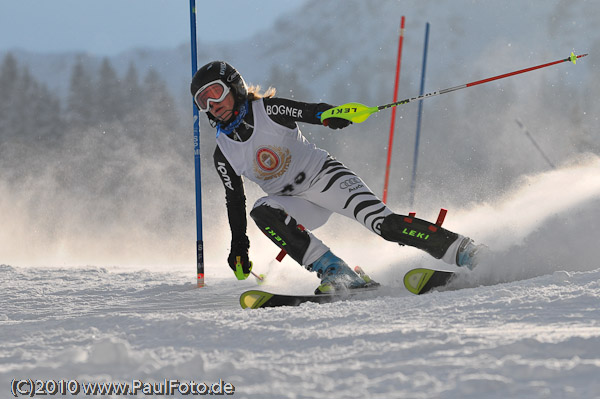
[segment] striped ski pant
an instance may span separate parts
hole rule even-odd
[[[322,169],[312,180],[308,190],[298,194],[288,196],[280,195],[269,195],[258,200],[253,206],[267,205],[284,211],[309,231],[311,242],[303,260],[303,265],[310,265],[330,249],[310,232],[326,223],[330,216],[335,212],[357,221],[376,234],[381,235],[380,226],[385,217],[393,213],[368,187],[362,179],[340,162],[330,157],[325,162]]]

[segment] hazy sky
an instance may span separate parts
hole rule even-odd
[[[112,55],[134,47],[171,47],[187,42],[190,36],[189,15],[189,0],[0,0],[0,51],[18,48],[36,52],[85,51],[95,54]],[[198,39],[203,40],[234,40],[248,37],[265,26],[270,26],[279,16],[297,8],[307,0],[196,0]]]

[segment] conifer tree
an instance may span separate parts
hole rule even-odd
[[[132,61],[129,66],[122,84],[123,94],[123,109],[124,115],[126,115],[136,111],[143,102],[140,84],[139,81],[139,76],[136,68]]]
[[[123,115],[123,94],[121,86],[121,82],[116,72],[108,58],[104,58],[100,67],[98,74],[98,78],[95,83],[95,88],[93,94],[95,98],[97,117],[98,122],[103,123],[109,123],[120,119]]]
[[[169,128],[173,128],[177,125],[176,106],[175,102],[168,90],[165,83],[155,69],[150,68],[145,76],[141,92],[143,100],[143,106],[146,111],[154,115],[153,119],[159,121],[161,125]]]
[[[18,79],[19,76],[17,62],[14,56],[9,52],[4,58],[0,70],[0,93],[3,93],[0,96],[0,144],[5,144],[12,135],[15,128],[14,117],[14,109],[13,102],[19,94],[17,89]]]
[[[13,55],[7,54],[0,69],[0,114],[0,134],[4,143],[17,142],[33,145],[38,140],[43,139],[47,145],[60,135],[63,128],[60,112],[60,102],[57,96],[51,93],[45,85],[37,81],[28,68],[19,66]]]
[[[93,123],[93,111],[95,107],[95,97],[93,94],[93,89],[92,74],[86,69],[80,56],[75,64],[71,74],[69,92],[67,102],[67,120],[70,125],[77,128],[88,126]]]

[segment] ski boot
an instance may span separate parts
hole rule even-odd
[[[377,288],[381,286],[381,284],[371,279],[370,276],[365,273],[363,269],[359,266],[355,266],[354,270],[365,282],[366,283],[364,287],[360,287],[366,289],[373,288]]]
[[[473,240],[467,237],[465,237],[461,243],[458,250],[456,258],[456,262],[459,267],[466,267],[470,270],[472,270],[476,267],[479,262],[481,253],[484,248],[486,248],[484,244],[475,245]]]
[[[308,267],[309,270],[317,272],[318,277],[321,278],[321,285],[315,290],[315,294],[330,294],[342,292],[351,289],[365,288],[378,286],[379,284],[373,281],[367,276],[364,278],[355,273],[345,262],[330,251],[328,251]]]

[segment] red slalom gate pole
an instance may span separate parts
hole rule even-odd
[[[396,114],[396,109],[395,106],[392,110],[391,124],[389,138],[387,160],[385,172],[383,195],[383,203],[387,203],[387,199],[389,179],[390,172],[394,133]],[[401,58],[405,24],[405,16],[401,16],[401,21],[399,39],[397,58],[396,71],[394,90],[393,101],[397,101],[399,82],[401,62]]]

